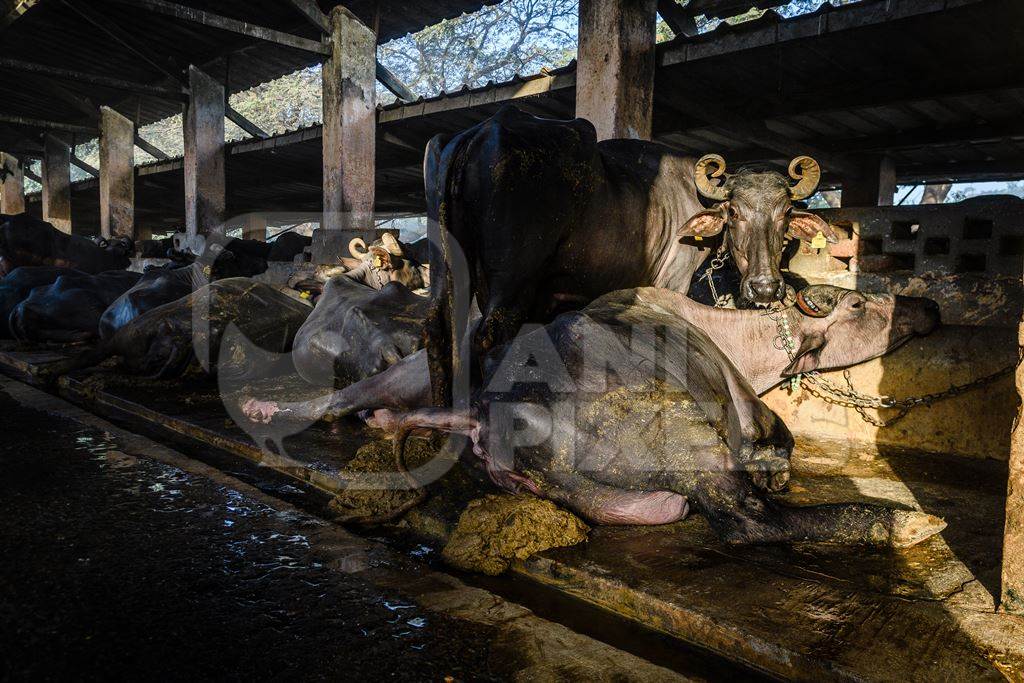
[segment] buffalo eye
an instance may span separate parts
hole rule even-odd
[[[857,310],[855,309],[860,309],[864,306],[863,305],[864,302],[860,300],[856,300],[851,304],[851,308]]]

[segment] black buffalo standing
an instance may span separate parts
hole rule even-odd
[[[836,240],[827,223],[812,214],[794,209],[793,202],[814,193],[821,171],[815,160],[800,156],[789,165],[795,185],[780,174],[742,172],[725,177],[725,160],[712,154],[695,161],[663,145],[639,140],[597,141],[594,126],[585,120],[561,121],[537,118],[508,106],[489,119],[453,137],[436,136],[428,145],[424,163],[430,237],[433,244],[431,290],[433,303],[426,328],[435,405],[451,404],[451,384],[460,362],[451,340],[462,338],[469,303],[453,285],[450,234],[465,253],[471,293],[476,294],[482,318],[472,338],[470,357],[479,361],[488,350],[512,338],[525,321],[546,322],[566,301],[576,308],[606,292],[649,285],[687,292],[694,273],[710,252],[695,245],[729,227],[724,240],[743,278],[740,294],[756,303],[772,303],[786,293],[779,268],[785,236],[813,239],[820,231],[828,240]],[[708,210],[701,205],[697,192],[719,203]],[[708,178],[726,178],[717,186]]]

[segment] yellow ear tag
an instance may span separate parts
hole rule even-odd
[[[301,291],[299,297],[305,299],[310,299],[312,294],[308,291]]]
[[[693,236],[695,241],[703,241],[702,235],[696,234]]]
[[[827,247],[827,240],[823,232],[819,230],[815,236],[812,239],[810,243],[811,248],[818,249],[822,249]]]

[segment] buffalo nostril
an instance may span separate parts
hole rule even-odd
[[[778,299],[782,288],[777,280],[753,280],[748,283],[748,288],[749,298],[763,303],[767,303]]]

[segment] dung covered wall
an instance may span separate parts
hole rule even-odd
[[[767,404],[778,413],[799,440],[800,436],[873,443],[882,448],[894,446],[927,451],[1006,460],[1009,454],[1010,433],[1018,403],[1011,372],[988,385],[926,407],[917,407],[893,426],[878,428],[864,421],[855,409],[830,404],[801,389],[791,394],[787,386],[774,389],[763,397]],[[962,384],[1016,363],[1017,342],[1015,329],[953,325],[943,327],[928,337],[912,340],[895,352],[851,369],[851,381],[860,393],[901,398],[941,391],[954,384]],[[841,386],[847,386],[842,372],[828,372],[824,377]],[[878,417],[877,411],[867,410],[869,416]],[[883,417],[890,417],[894,411],[883,411]]]

